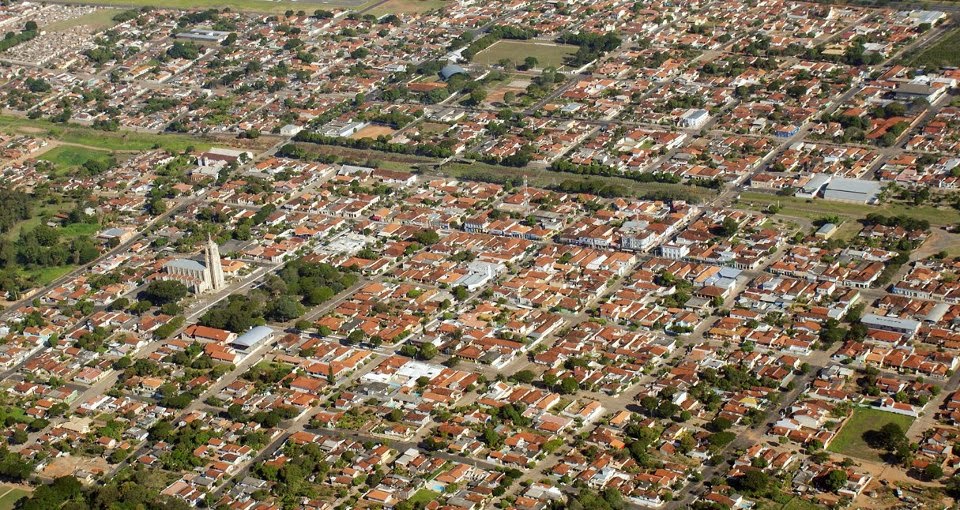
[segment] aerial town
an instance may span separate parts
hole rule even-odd
[[[87,4],[13,1],[0,9],[0,303],[0,509],[425,510],[692,509],[701,510],[948,509],[960,503],[960,2],[728,0],[108,0]]]

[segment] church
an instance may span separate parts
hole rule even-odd
[[[164,273],[161,277],[162,279],[179,281],[189,288],[193,293],[201,293],[210,290],[219,290],[225,287],[225,279],[218,245],[210,237],[204,250],[204,263],[191,259],[177,259],[167,262],[164,266]]]

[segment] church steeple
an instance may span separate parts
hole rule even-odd
[[[208,239],[207,246],[205,250],[205,261],[211,289],[218,290],[225,286],[225,280],[218,246],[208,234]]]

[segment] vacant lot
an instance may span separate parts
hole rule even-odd
[[[396,131],[389,126],[377,125],[371,125],[362,129],[350,137],[356,139],[369,138],[376,139],[380,136],[385,136],[389,137]]]
[[[527,57],[535,57],[538,62],[537,68],[554,67],[558,68],[564,65],[566,58],[577,51],[577,47],[570,45],[560,45],[546,42],[530,41],[500,40],[476,55],[472,60],[477,63],[488,65],[496,64],[502,59],[509,59],[515,64],[522,64]]]
[[[190,147],[200,150],[211,147],[211,143],[208,139],[200,137],[174,134],[160,134],[138,133],[124,131],[108,132],[74,124],[59,124],[44,120],[5,115],[0,115],[0,131],[12,134],[29,134],[71,143],[109,150],[119,150],[138,151],[156,148],[162,148],[178,152]]]
[[[52,478],[75,475],[79,470],[84,470],[91,473],[104,472],[110,467],[105,459],[101,457],[95,457],[91,458],[68,456],[66,457],[60,457],[52,461],[42,472],[43,475]]]
[[[739,206],[761,211],[765,210],[771,205],[777,205],[781,207],[780,214],[816,220],[827,216],[836,215],[850,219],[857,219],[862,218],[871,213],[876,213],[892,216],[904,215],[908,217],[929,221],[933,226],[955,224],[960,222],[960,212],[954,209],[939,208],[930,206],[908,206],[903,204],[893,203],[883,204],[878,206],[830,201],[821,199],[805,199],[793,197],[783,197],[767,193],[753,192],[745,192],[740,195]]]
[[[870,461],[879,462],[881,459],[878,451],[870,447],[863,438],[865,432],[878,430],[888,423],[897,423],[905,432],[910,426],[914,419],[907,416],[891,413],[869,408],[855,408],[853,414],[843,426],[837,436],[830,444],[828,448],[829,451]]]
[[[923,68],[928,67],[938,68],[949,66],[960,66],[960,36],[960,28],[956,28],[949,32],[936,43],[924,50],[918,55],[911,60],[910,65]]]
[[[57,174],[61,174],[68,173],[90,160],[95,160],[104,163],[108,162],[112,156],[108,151],[97,150],[74,146],[58,146],[44,153],[37,158],[40,160],[47,161],[51,163],[55,166]]]
[[[386,2],[371,9],[368,13],[377,16],[382,16],[390,14],[411,14],[422,13],[439,9],[449,4],[449,0],[387,0]]]

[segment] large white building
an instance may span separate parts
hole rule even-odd
[[[219,290],[225,286],[225,279],[218,246],[212,239],[208,238],[208,242],[204,252],[204,263],[189,259],[177,259],[167,262],[164,266],[164,273],[160,278],[179,281],[196,293],[200,293],[209,290]]]

